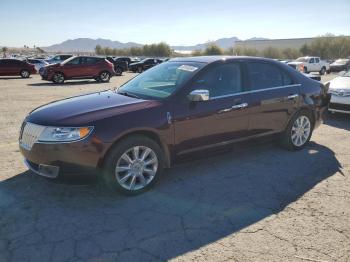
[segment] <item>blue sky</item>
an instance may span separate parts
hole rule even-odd
[[[270,0],[215,0],[178,0],[174,1],[158,0],[136,0],[130,1],[94,0],[60,0],[56,1],[42,0],[26,1],[18,0],[0,0],[0,46],[17,46],[30,45],[45,46],[80,37],[103,38],[125,42],[131,41],[144,44],[164,41],[172,45],[190,45],[226,37],[238,36],[241,40],[253,37],[282,38],[311,37],[328,33],[350,35],[350,0],[325,1],[321,0],[290,0],[286,1]]]

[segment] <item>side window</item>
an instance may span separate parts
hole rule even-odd
[[[282,71],[276,66],[268,63],[256,62],[250,62],[252,63],[248,63],[248,67],[251,84],[251,89],[254,90],[258,90],[270,88],[277,87],[285,85],[284,80],[284,76],[283,78]]]
[[[84,61],[81,63],[85,64],[90,65],[97,63],[98,59],[97,59],[93,57],[84,57],[82,61]]]
[[[226,64],[218,65],[214,67],[209,69],[200,79],[196,81],[195,89],[205,89],[209,90],[209,94],[211,98],[220,96],[233,94],[238,93],[243,91],[242,83],[241,70],[239,63],[230,63]]]
[[[319,63],[320,61],[320,59],[319,58],[315,58],[315,63]]]
[[[293,85],[294,83],[294,82],[290,76],[285,72],[281,73],[283,74],[283,85]]]
[[[76,58],[75,58],[66,63],[68,65],[76,65],[80,64],[80,58],[78,57]]]
[[[314,58],[311,58],[309,62],[310,63],[315,63]]]

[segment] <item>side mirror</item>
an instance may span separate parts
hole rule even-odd
[[[197,90],[193,90],[188,96],[188,98],[189,100],[194,102],[207,101],[209,100],[209,90],[195,89]]]

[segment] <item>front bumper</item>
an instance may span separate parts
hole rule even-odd
[[[340,96],[332,94],[328,109],[329,111],[334,112],[346,113],[350,113],[350,96]]]
[[[69,174],[90,175],[96,172],[99,166],[99,164],[102,160],[107,147],[106,144],[94,143],[94,138],[90,140],[83,140],[78,142],[68,143],[53,143],[49,144],[39,143],[35,143],[30,150],[27,149],[20,145],[20,150],[25,159],[25,163],[30,170],[39,175],[51,178],[55,178],[62,174]]]

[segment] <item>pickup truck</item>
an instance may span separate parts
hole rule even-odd
[[[320,75],[324,75],[326,72],[330,72],[330,66],[327,62],[320,59],[320,57],[315,57],[307,56],[305,57],[300,57],[294,61],[288,63],[288,65],[294,68],[299,71],[306,73],[315,72],[319,72]]]

